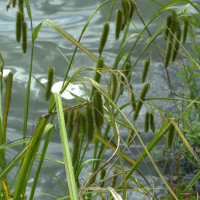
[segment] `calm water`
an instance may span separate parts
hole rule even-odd
[[[16,43],[15,36],[15,17],[17,9],[11,8],[7,13],[5,1],[0,1],[0,52],[4,59],[6,68],[11,70],[14,74],[14,80],[11,105],[9,113],[9,118],[7,127],[8,137],[7,139],[11,141],[21,138],[23,133],[23,112],[25,89],[28,78],[30,59],[31,36],[29,20],[27,14],[25,16],[29,26],[28,33],[29,42],[28,43],[28,52],[24,55],[22,54],[21,45]],[[75,38],[77,40],[86,21],[97,7],[104,1],[100,0],[96,1],[88,0],[83,1],[73,0],[66,1],[62,0],[30,0],[34,28],[42,21],[47,18],[55,22]],[[35,77],[41,81],[47,78],[47,66],[51,64],[56,68],[54,82],[62,81],[68,66],[69,65],[57,49],[58,48],[62,51],[65,56],[70,60],[74,49],[73,45],[64,39],[47,26],[43,25],[35,44],[33,68],[33,72],[32,76]],[[28,131],[27,135],[31,136],[34,130],[36,120],[47,111],[48,105],[44,100],[45,92],[37,82],[32,77],[30,104],[28,126]],[[98,57],[98,49],[99,37],[98,32],[101,33],[102,24],[105,22],[110,8],[110,4],[103,10],[99,11],[92,20],[81,41],[82,44]],[[151,89],[147,97],[170,97],[169,89],[163,65],[156,52],[153,56],[152,68],[154,66],[154,74],[150,77]],[[67,195],[66,191],[61,186],[45,165],[43,165],[37,187],[37,191],[60,197]],[[114,27],[110,32],[107,44],[103,56],[107,65],[111,68],[117,54],[120,42],[115,42],[114,35]],[[52,136],[51,143],[46,156],[63,161],[62,148],[60,142],[59,130],[56,130]],[[69,77],[73,75],[76,70],[82,67],[95,67],[95,62],[82,52],[78,50],[73,64],[74,70],[70,70]],[[136,93],[139,94],[142,87],[140,80],[142,69],[145,57],[148,56],[148,51],[138,63],[132,75],[132,82]],[[60,165],[44,161],[67,188],[66,176],[64,168]],[[175,76],[175,67],[170,65],[169,71],[174,91],[174,93],[181,90],[181,84]],[[149,167],[152,174],[152,178],[145,165],[139,168],[149,180],[152,183],[157,181],[157,175],[150,164]],[[131,56],[132,63],[136,59],[145,44],[141,41],[137,46]],[[7,157],[8,161],[14,157],[21,147],[16,147],[7,149]],[[137,122],[137,126],[139,130],[143,131],[143,124],[145,108],[144,106]],[[165,103],[156,102],[158,106],[169,111],[173,111],[173,105],[166,101]],[[81,176],[80,182],[86,181],[90,170],[89,165],[84,167]],[[139,9],[146,23],[149,19],[149,15],[145,15],[146,11],[142,5],[138,3]],[[130,192],[127,199],[140,199],[144,196],[134,192]],[[154,134],[150,132],[141,136],[146,144],[150,141]],[[118,103],[119,107],[127,101],[128,96],[125,91]],[[56,198],[46,196],[36,192],[35,199],[54,199]],[[139,19],[134,14],[134,21],[138,29],[141,29],[143,26]],[[161,47],[165,48],[165,43],[162,35],[157,38],[157,41]],[[131,150],[135,157],[129,155],[134,159],[138,158],[139,154],[136,148],[132,146]],[[85,159],[91,158],[93,154],[93,145],[92,143]],[[125,140],[128,134],[125,129],[120,128],[120,133]],[[70,106],[77,104],[75,100],[62,100]],[[146,185],[141,177],[136,172],[134,175],[142,184]],[[108,149],[104,159],[108,158],[114,153]],[[157,29],[156,25],[152,25],[148,27],[152,33]],[[115,16],[113,15],[111,19],[111,27],[115,25]],[[30,177],[29,184],[30,188],[34,178],[33,173]],[[132,108],[128,106],[124,113],[127,115]],[[131,27],[129,34],[137,33],[135,29]],[[16,174],[14,169],[10,174],[10,180]],[[82,91],[82,95],[84,96],[83,86],[78,85]],[[138,148],[142,151],[141,144],[137,142]],[[156,5],[151,4],[155,10],[159,9]],[[93,77],[93,73],[88,73],[87,76]],[[165,3],[168,1],[161,0],[160,3]],[[50,56],[48,48],[50,49],[51,55],[51,60]],[[158,187],[163,186],[161,182]],[[146,2],[142,1],[146,7]],[[103,81],[102,85],[107,85]],[[148,10],[152,13],[150,7]],[[194,13],[193,9],[189,10]],[[161,15],[164,17],[166,13]],[[189,40],[187,45],[189,48]],[[128,119],[132,120],[132,116]]]

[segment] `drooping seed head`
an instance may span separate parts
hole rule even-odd
[[[72,164],[73,167],[76,167],[77,163],[78,165],[79,156],[81,149],[81,140],[79,135],[77,131],[75,130],[74,134],[73,132],[72,148],[72,152],[71,156]]]
[[[169,30],[171,26],[172,20],[172,16],[170,15],[168,15],[166,19],[166,26],[164,36],[164,37],[166,41],[169,35]]]
[[[17,6],[16,5],[16,0],[13,0],[12,3],[13,7]]]
[[[103,102],[101,93],[99,91],[95,91],[94,93],[93,100],[94,109],[95,123],[98,130],[100,131],[103,125],[104,121],[103,115],[104,113]]]
[[[129,5],[128,0],[121,0],[122,14],[123,14],[124,24],[126,24],[129,17]]]
[[[116,9],[116,23],[115,32],[115,36],[116,40],[119,38],[121,30],[122,24],[122,12],[119,8],[117,11]]]
[[[173,49],[172,60],[173,63],[175,61],[178,54],[179,49],[181,40],[181,33],[182,33],[179,25],[178,31],[177,29],[176,36],[177,40],[175,42],[175,46],[174,44],[175,49]]]
[[[136,110],[136,102],[134,102],[135,100],[135,96],[133,92],[131,92],[131,104],[134,111]],[[132,91],[133,91],[133,88],[131,84],[130,86]]]
[[[22,15],[21,11],[17,11],[16,18],[16,40],[19,44],[21,38],[21,34],[22,24]]]
[[[98,50],[101,55],[102,53],[102,52],[106,43],[108,37],[109,31],[109,26],[110,28],[109,22],[105,22],[107,23],[104,23],[101,37],[99,45],[99,50]]]
[[[150,113],[150,125],[152,132],[155,132],[155,126],[154,117],[152,113]]]
[[[147,57],[145,61],[144,68],[143,70],[141,82],[144,83],[147,75],[148,73],[149,68],[150,64],[150,57]]]
[[[101,78],[101,74],[98,72],[103,70],[104,62],[104,57],[103,59],[102,57],[98,59],[97,62],[96,69],[97,71],[95,73],[94,80],[98,83],[99,83]],[[93,96],[94,92],[96,89],[93,85],[92,88],[91,96]]]
[[[109,89],[108,93],[110,94],[112,100],[114,100],[116,96],[118,89],[118,82],[116,74],[112,73],[110,77],[110,82]]]
[[[27,23],[26,22],[22,22],[22,45],[23,53],[25,54],[27,50]]]
[[[69,116],[68,119],[69,117],[68,122],[68,138],[71,139],[72,137],[72,135],[74,127],[73,118],[74,120],[74,110],[70,110],[69,112]]]
[[[48,79],[46,91],[46,102],[48,100],[51,95],[51,89],[53,84],[53,80],[55,68],[53,68],[50,64],[48,67]]]
[[[92,107],[89,103],[86,107],[86,115],[87,125],[86,123],[87,127],[87,130],[88,142],[92,142],[93,141],[94,133],[94,124],[93,109]]]
[[[149,113],[147,110],[145,114],[144,128],[144,132],[148,132],[149,130]]]
[[[84,135],[86,134],[87,130],[86,123],[87,125],[86,117],[86,113],[85,112],[81,112],[80,115],[80,133]]]
[[[175,128],[176,127],[172,126],[167,134],[167,144],[168,148],[171,148],[175,137]]]
[[[164,65],[166,69],[168,67],[171,55],[173,40],[174,38],[173,33],[174,35],[177,30],[178,24],[178,17],[176,12],[174,11],[171,12],[172,20],[172,21],[170,29],[171,31],[168,43],[167,48],[165,59],[165,62]]]
[[[68,118],[69,116],[68,111],[65,111],[64,114],[65,125],[67,128],[68,122]]]
[[[184,20],[183,33],[183,44],[185,44],[187,37],[188,30],[189,24],[187,20]]]

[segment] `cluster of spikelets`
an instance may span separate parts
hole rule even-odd
[[[67,129],[68,138],[73,140],[72,141],[73,145],[72,150],[72,163],[74,167],[77,164],[79,157],[83,140],[84,139],[84,135],[87,134],[87,138],[88,142],[92,142],[94,139],[94,132],[100,132],[104,122],[104,117],[103,119],[104,112],[102,96],[100,92],[96,90],[94,93],[93,97],[91,102],[90,102],[85,106],[85,110],[83,112],[78,106],[76,109],[72,109],[65,111],[64,115],[65,119],[65,122]]]
[[[149,124],[150,126],[150,127],[153,133],[154,131],[155,133],[155,127],[154,118],[153,114],[148,111],[146,111],[145,115],[144,128],[144,132],[148,132],[149,130]]]
[[[182,33],[178,16],[176,12],[177,11],[172,11],[170,15],[167,16],[166,22],[166,26],[164,36],[165,34],[165,40],[169,39],[168,40],[168,43],[166,52],[165,61],[164,66],[165,64],[165,68],[167,68],[169,64],[170,58],[172,62],[174,62],[178,54],[181,38]],[[184,23],[182,41],[183,45],[185,42],[187,37],[188,27],[188,21],[184,19]],[[174,38],[174,34],[175,35],[177,39],[173,43]],[[173,53],[172,50],[172,44],[173,46]],[[172,51],[172,56],[171,54]]]
[[[116,20],[115,37],[117,41],[118,37],[119,39],[120,33],[124,28],[126,25],[128,20],[131,20],[134,12],[135,2],[132,0],[121,0],[121,8],[123,9],[118,9],[116,12]],[[109,22],[105,22],[103,25],[103,27],[98,50],[99,54],[102,54],[104,48],[108,37],[110,26]]]
[[[19,10],[17,11],[16,18],[16,40],[19,44],[21,40],[22,42],[22,47],[23,53],[26,53],[27,49],[27,23],[25,22],[24,13],[24,0],[18,0],[18,4]],[[12,2],[14,8],[16,5],[16,0],[14,0]]]
[[[25,22],[24,13],[24,0],[18,0],[18,4],[19,10],[17,11],[16,18],[16,40],[19,44],[22,39],[22,47],[23,53],[26,53],[27,47],[27,23]],[[14,0],[9,2],[12,2],[13,7],[17,6],[16,5],[17,0]],[[10,5],[9,3],[7,6],[7,10],[10,6]]]

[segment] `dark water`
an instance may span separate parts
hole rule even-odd
[[[27,54],[23,55],[20,44],[17,44],[15,38],[15,17],[17,9],[12,7],[7,13],[5,1],[0,1],[0,52],[4,59],[6,68],[11,70],[14,74],[14,79],[11,106],[10,108],[7,132],[8,140],[12,141],[16,139],[22,138],[23,130],[23,121],[25,88],[28,79],[31,47],[31,36],[30,25],[27,12],[25,16],[28,26],[28,49]],[[97,1],[87,0],[83,1],[73,0],[66,1],[62,0],[34,0],[30,1],[33,20],[33,24],[34,28],[42,21],[47,18],[55,22],[75,38],[77,40],[86,21],[103,1]],[[62,81],[68,66],[69,65],[57,49],[58,47],[69,60],[73,54],[74,46],[59,35],[46,25],[43,25],[35,43],[34,52],[33,72],[32,75],[41,81],[47,78],[47,66],[51,64],[56,68],[54,82]],[[32,77],[30,103],[27,135],[32,135],[35,127],[35,123],[39,117],[47,111],[48,105],[45,101],[45,93],[43,88]],[[101,33],[102,25],[106,20],[108,16],[111,4],[109,4],[104,9],[99,11],[91,21],[80,42],[95,55],[98,56],[98,52],[99,34]],[[158,53],[152,53],[153,60],[151,70],[154,68],[153,72],[148,81],[152,84],[148,97],[171,97],[165,72],[163,65]],[[65,191],[45,165],[43,165],[39,179],[35,195],[35,199],[57,199],[38,193],[41,192],[46,193],[58,197],[62,197],[68,194]],[[114,36],[115,32],[114,28],[115,22],[114,12],[111,19],[111,28],[107,44],[103,55],[106,64],[111,69],[117,54],[120,42],[115,42]],[[63,160],[62,149],[60,141],[59,130],[56,130],[52,136],[51,142],[46,157],[50,157],[58,160]],[[83,67],[95,67],[95,62],[86,55],[80,50],[78,50],[73,63],[74,70],[69,71],[69,77],[73,75],[75,71]],[[149,55],[148,50],[138,63],[132,74],[132,82],[135,92],[139,94],[143,85],[140,82],[141,75],[145,57]],[[66,188],[67,186],[65,171],[63,166],[46,161],[45,163],[61,181]],[[145,164],[139,168],[152,185],[159,179],[152,165],[149,165],[150,174]],[[182,88],[180,81],[175,77],[175,66],[169,65],[169,72],[172,83],[174,93],[180,91]],[[133,63],[144,46],[142,39],[130,56]],[[19,146],[7,149],[7,164],[17,153],[21,147]],[[146,108],[143,107],[136,124],[139,130],[143,131],[143,124]],[[156,105],[173,112],[174,107],[172,102],[163,102],[156,101]],[[84,167],[80,176],[80,182],[86,181],[90,171],[90,164]],[[139,9],[145,22],[150,18],[142,4],[138,2]],[[155,134],[151,132],[141,135],[146,146]],[[141,199],[144,195],[134,192],[129,192],[127,199]],[[141,21],[134,14],[134,23],[140,31],[143,27]],[[120,98],[118,104],[120,106],[127,102],[128,96],[126,92]],[[166,44],[163,40],[163,36],[161,34],[156,40],[161,47],[165,49]],[[135,157],[129,154],[134,161],[139,155],[138,150],[134,147],[130,147],[131,150]],[[91,144],[85,159],[92,158],[94,145]],[[120,127],[120,134],[124,140],[129,133],[124,129]],[[69,106],[75,105],[77,101],[62,99]],[[149,26],[152,35],[157,29],[157,25],[153,24]],[[146,185],[141,177],[136,172],[134,175],[140,183]],[[104,159],[107,159],[114,153],[110,150],[107,150]],[[34,176],[34,172],[30,177],[28,187],[31,187]],[[138,32],[131,25],[129,34],[133,34]],[[127,116],[132,108],[129,106],[123,111]],[[10,179],[14,177],[16,170],[10,172]],[[152,11],[148,6],[146,2],[142,1],[152,15]],[[150,2],[149,2],[156,11],[159,7]],[[137,141],[138,149],[142,151],[142,145]],[[78,84],[84,97],[84,91],[82,86]],[[93,78],[93,73],[83,74]],[[157,187],[163,187],[162,182],[158,183]],[[161,124],[159,120],[159,113],[155,111],[158,117],[158,122]],[[190,9],[190,12],[196,13],[194,9]],[[162,157],[156,161],[163,162]],[[160,15],[164,18],[167,12]],[[160,3],[165,3],[168,1],[161,0]],[[189,49],[189,40],[186,45]],[[51,54],[51,59],[48,49],[49,47]],[[134,42],[136,36],[131,40]],[[133,119],[131,114],[129,120]],[[34,164],[35,171],[37,164]],[[161,26],[161,21],[157,21]],[[102,83],[106,88],[106,83]],[[127,46],[131,47],[131,43]],[[29,189],[26,193],[29,194]],[[197,0],[192,3],[198,2]],[[117,6],[113,9],[116,10]],[[147,33],[143,33],[147,36]]]

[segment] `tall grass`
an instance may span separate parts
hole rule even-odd
[[[10,73],[4,84],[2,75],[0,75],[0,95],[5,97],[4,110],[0,106],[0,161],[1,199],[11,199],[18,200],[27,198],[27,185],[32,168],[36,158],[40,158],[29,198],[33,200],[42,164],[45,159],[65,165],[68,188],[68,194],[62,199],[94,199],[98,196],[102,199],[128,199],[127,195],[131,190],[153,199],[158,199],[158,185],[153,185],[140,170],[140,165],[147,162],[144,158],[148,157],[152,165],[165,186],[163,189],[169,194],[168,199],[179,199],[178,191],[167,182],[152,156],[152,151],[158,146],[160,141],[167,138],[166,152],[174,152],[179,152],[178,145],[183,145],[186,151],[190,153],[192,164],[199,169],[200,160],[191,137],[182,130],[190,130],[194,133],[192,121],[197,114],[199,119],[199,100],[200,95],[196,95],[199,74],[194,73],[199,67],[199,49],[196,32],[199,27],[200,22],[197,16],[186,11],[189,7],[200,13],[199,5],[195,4],[188,0],[183,1],[175,0],[169,2],[164,5],[154,0],[146,1],[148,8],[144,7],[150,19],[145,23],[138,5],[144,6],[142,2],[136,2],[132,0],[106,1],[97,8],[86,22],[79,37],[78,41],[50,19],[45,19],[33,30],[31,7],[28,0],[23,1],[18,0],[19,6],[16,35],[18,43],[22,33],[22,51],[26,53],[27,36],[25,27],[21,32],[21,25],[25,24],[24,14],[28,14],[31,25],[31,48],[29,77],[26,88],[24,112],[23,140],[6,145],[7,123],[12,93],[12,80],[13,74]],[[63,79],[63,86],[58,94],[52,94],[51,89],[53,81],[54,68],[50,65],[48,75],[47,88],[37,79],[38,84],[42,85],[46,94],[46,101],[50,98],[48,110],[38,120],[37,126],[31,139],[26,136],[27,128],[30,92],[33,63],[34,45],[43,24],[46,24],[66,40],[74,45],[75,49]],[[105,5],[110,7],[109,17],[102,26],[101,38],[97,47],[99,53],[98,57],[81,44],[82,37],[90,22],[99,10],[104,9]],[[155,73],[152,63],[155,53],[160,56],[167,77],[171,98],[147,98],[151,85],[151,74]],[[64,162],[45,157],[55,127],[54,120],[54,115],[58,115],[61,142],[63,153]],[[87,93],[86,98],[71,94],[77,101],[77,105],[67,108],[62,102],[61,95],[71,83],[82,83]],[[116,31],[113,40],[120,40],[119,49],[114,62],[110,67],[105,65],[106,61],[104,55],[108,37],[111,29]],[[82,67],[74,73],[72,77],[67,80],[77,49],[78,48],[98,64],[93,67]],[[184,95],[179,98],[174,98],[169,70],[173,64],[177,67],[177,74],[185,85],[190,95]],[[141,91],[136,93],[134,89],[135,80],[130,79],[140,58],[148,53],[145,64],[141,81],[144,85]],[[6,148],[20,144],[23,144],[22,150],[7,164],[6,160]],[[140,157],[134,160],[127,156],[127,150],[130,151],[130,146],[135,146],[138,151],[136,140],[143,148],[143,152],[139,152]],[[155,104],[159,101],[165,103],[166,100],[170,100],[177,110],[178,114],[170,113]],[[80,184],[79,177],[84,166],[91,162],[91,172],[86,182]],[[137,121],[143,107],[148,110],[143,130],[137,127]],[[188,184],[181,188],[182,192],[188,192],[200,178],[200,174],[197,170],[194,177]],[[146,146],[141,137],[144,132],[148,132],[149,128],[156,134]],[[193,44],[192,48],[198,58],[194,58],[185,48],[183,43],[188,40],[187,32]],[[132,59],[132,53],[142,38],[145,45],[135,60]],[[21,162],[11,185],[8,184],[7,177],[10,171]],[[166,39],[166,50],[162,49],[157,42],[157,38],[160,34]],[[92,158],[85,160],[90,143],[94,143],[94,151]],[[124,93],[128,93],[128,98],[122,107],[118,107],[118,101]],[[128,132],[126,144],[122,139],[120,131],[121,126]],[[136,16],[140,19],[143,26],[142,30],[138,30],[134,23]],[[144,181],[144,186],[133,177],[136,170]],[[111,149],[113,153],[109,160],[103,160],[107,149]],[[37,156],[41,141],[44,136],[45,140],[43,146],[41,156]],[[110,20],[112,15],[116,16],[116,27],[111,27]],[[95,72],[94,79],[83,74],[91,71]],[[130,105],[132,109],[128,116],[124,114],[124,110]],[[4,64],[3,55],[0,54],[1,65],[1,72],[3,72]],[[153,23],[156,28],[152,34],[148,29]],[[132,27],[136,29],[138,33],[129,35]],[[160,17],[163,13],[169,16],[167,21]],[[100,84],[104,80],[108,86],[108,90]],[[159,10],[154,10],[154,5],[160,6]],[[99,179],[99,175],[103,169],[104,175]],[[2,91],[2,87],[6,87],[5,96]],[[181,30],[183,30],[183,42],[181,39]],[[69,139],[72,143],[72,150],[69,146]],[[185,2],[182,6],[176,7],[181,2]],[[192,65],[188,65],[185,56]],[[109,173],[113,167],[113,176]],[[149,35],[144,37],[145,30]],[[106,167],[109,171],[105,174]],[[174,148],[171,151],[167,147]],[[118,5],[117,11],[114,6]],[[7,8],[11,5],[9,1]],[[199,140],[196,147],[200,145]],[[129,48],[125,48],[126,43]],[[195,196],[191,194],[191,199]],[[177,105],[181,102],[182,106]]]

